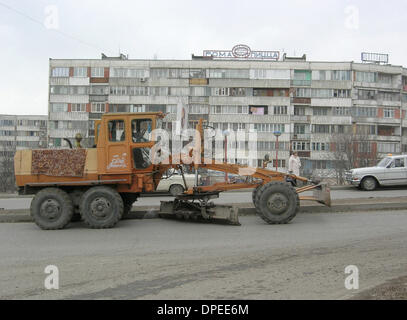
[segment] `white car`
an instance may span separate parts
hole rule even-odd
[[[162,177],[157,187],[156,191],[167,192],[171,193],[174,196],[181,194],[185,191],[185,187],[184,182],[182,176],[179,171],[173,171]],[[195,186],[195,174],[184,174],[188,189],[189,188]],[[200,175],[198,175],[198,183],[200,180]]]
[[[389,155],[381,160],[375,167],[369,167],[352,169],[346,173],[346,180],[351,184],[359,187],[365,190],[370,191],[375,190],[379,186],[407,185],[407,155],[396,155],[398,156]]]

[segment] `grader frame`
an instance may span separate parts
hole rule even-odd
[[[20,193],[35,194],[31,207],[31,213],[37,225],[44,229],[62,229],[75,217],[84,220],[91,228],[105,228],[112,227],[131,210],[132,203],[141,195],[154,193],[165,171],[171,168],[177,168],[184,164],[183,160],[174,164],[171,157],[157,164],[145,160],[146,150],[151,150],[156,143],[154,137],[146,139],[143,134],[159,127],[164,114],[160,113],[116,113],[103,115],[95,124],[96,138],[96,148],[80,149],[19,150],[15,156],[15,168],[16,182]],[[300,200],[312,200],[330,206],[329,187],[325,184],[316,183],[305,178],[262,168],[251,168],[246,166],[226,163],[204,158],[203,123],[202,118],[197,125],[195,141],[202,142],[187,155],[194,160],[187,164],[196,169],[209,169],[248,177],[244,183],[222,182],[207,186],[196,185],[188,188],[173,201],[161,203],[160,215],[164,217],[174,217],[224,221],[234,224],[239,224],[236,208],[225,206],[215,206],[210,200],[218,197],[222,191],[253,188],[253,202],[259,215],[268,223],[286,223],[292,220],[298,211]],[[286,179],[295,179],[307,185],[295,189]],[[314,195],[299,198],[298,193],[314,190]]]

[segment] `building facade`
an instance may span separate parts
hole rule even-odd
[[[14,164],[14,155],[16,150],[23,149],[30,149],[47,148],[47,116],[33,115],[26,116],[14,115],[0,115],[0,188],[1,192],[14,190],[14,176],[13,172]]]
[[[290,151],[297,151],[303,162],[303,175],[318,170],[330,170],[335,160],[333,150],[338,148],[332,137],[341,134],[359,134],[366,138],[357,145],[357,152],[384,154],[407,152],[407,124],[406,120],[407,98],[407,69],[400,66],[347,62],[309,62],[302,58],[286,58],[281,61],[216,60],[205,57],[194,57],[190,60],[130,60],[125,57],[109,58],[103,55],[101,59],[51,59],[49,74],[49,113],[48,134],[50,147],[66,147],[62,138],[73,138],[78,131],[85,137],[84,145],[92,146],[94,137],[94,119],[99,119],[104,112],[142,112],[161,111],[167,114],[164,126],[170,130],[173,122],[176,118],[177,106],[181,98],[187,103],[189,110],[189,119],[191,127],[202,117],[214,128],[257,133],[257,161],[250,164],[260,166],[266,154],[276,163],[276,142],[275,131],[281,132],[278,148],[278,167],[286,168]],[[239,159],[227,159],[232,162],[244,162]]]

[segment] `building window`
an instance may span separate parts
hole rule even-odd
[[[387,108],[383,109],[383,117],[386,118],[394,118],[395,114],[395,110],[393,109],[392,109]]]
[[[51,86],[50,89],[50,93],[53,94],[61,94],[65,95],[69,94],[69,87],[65,86]]]
[[[314,107],[313,110],[313,116],[327,116],[328,114],[328,112],[330,108],[326,107]]]
[[[254,106],[249,106],[249,114],[256,115],[267,115],[268,113],[268,106],[260,106],[252,105]]]
[[[186,87],[169,87],[168,90],[168,95],[173,96],[188,96],[190,92],[190,89]],[[167,95],[167,91],[163,91],[168,89],[166,87],[162,87],[160,96],[161,95],[165,96]]]
[[[237,105],[239,106],[231,105],[214,105],[216,106],[211,106],[211,113],[214,114],[248,114],[249,112],[249,107],[247,106],[243,106]]]
[[[398,143],[380,143],[380,141],[377,145],[377,148],[378,152],[383,153],[399,153],[400,151],[400,144]]]
[[[101,95],[105,95],[109,94],[109,87],[107,86],[103,86],[95,85],[90,87],[90,94]]]
[[[208,88],[206,87],[190,87],[190,95],[193,96],[201,96],[199,97],[209,96],[208,92]]]
[[[135,96],[148,96],[149,92],[148,87],[130,87],[129,90],[129,94]]]
[[[351,108],[345,107],[333,107],[333,115],[336,116],[350,116],[351,114]]]
[[[376,98],[376,92],[373,90],[365,90],[359,89],[358,92],[358,99],[361,100],[375,100]]]
[[[378,72],[377,81],[380,83],[388,84],[392,84],[392,76],[391,74],[379,73]]]
[[[230,79],[236,78],[245,79],[249,79],[249,69],[209,69],[209,78],[232,78]]]
[[[230,96],[246,96],[246,88],[230,88]]]
[[[312,132],[315,133],[326,134],[330,133],[330,125],[315,124],[313,125],[312,126]]]
[[[273,109],[274,115],[285,115],[287,114],[287,110],[289,108],[286,106],[273,106]]]
[[[74,77],[87,77],[87,73],[88,69],[85,67],[75,67],[74,70]]]
[[[388,92],[380,91],[382,92],[378,92],[377,98],[378,100],[387,101],[400,101],[400,94],[398,93],[392,92]]]
[[[212,95],[215,96],[229,96],[230,92],[230,88],[212,88]]]
[[[104,78],[104,67],[92,67],[91,70],[91,77],[98,78]]]
[[[294,134],[305,134],[306,128],[307,125],[303,124],[294,124]]]
[[[354,110],[354,116],[359,117],[376,117],[377,115],[377,108],[373,107],[356,107]]]
[[[110,87],[110,94],[113,95],[127,95],[127,87],[119,87],[113,86],[115,87]]]
[[[69,68],[63,67],[55,67],[57,68],[53,68],[52,71],[51,76],[54,77],[69,77]]]
[[[72,104],[71,107],[71,112],[86,112],[86,104]]]
[[[371,147],[371,143],[369,142],[359,142],[358,145],[358,152],[365,153],[370,153],[372,152]]]
[[[312,145],[312,150],[315,151],[329,151],[329,143],[325,142],[313,142]]]
[[[305,107],[301,106],[294,106],[294,115],[299,116],[304,116],[305,114]]]
[[[98,113],[104,113],[106,109],[106,107],[105,103],[92,103],[91,106],[91,112]]]
[[[292,143],[292,150],[295,151],[310,151],[310,143],[308,142],[295,141],[293,142]]]
[[[362,82],[375,83],[376,81],[376,73],[374,72],[356,72],[356,81],[358,82]]]
[[[83,86],[71,86],[70,89],[70,94],[75,95],[85,95],[89,94],[89,87]]]
[[[295,95],[297,97],[307,98],[311,98],[311,89],[309,88],[296,88]]]
[[[279,131],[282,133],[286,132],[285,131],[285,125],[283,124],[279,124],[261,123],[255,123],[253,126],[254,130],[258,132],[272,132]]]
[[[340,71],[332,71],[332,80],[341,81],[346,81],[350,80],[350,71],[342,70]]]
[[[190,105],[189,109],[189,113],[192,114],[209,114],[209,106],[207,105]]]
[[[53,103],[52,105],[51,103],[51,108],[52,112],[67,112],[68,110],[68,104],[60,103]]]

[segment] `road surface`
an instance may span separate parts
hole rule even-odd
[[[407,188],[385,188],[369,192],[359,190],[355,188],[351,188],[344,190],[331,190],[331,196],[332,200],[361,198],[392,197],[400,197],[407,196]],[[220,194],[220,198],[214,201],[219,204],[244,203],[252,202],[252,192],[224,192]],[[30,206],[31,198],[0,198],[0,207],[5,210],[14,209],[28,209]],[[169,201],[173,199],[173,197],[145,197],[140,199],[133,205],[138,206],[158,206],[161,200],[165,200]],[[301,195],[310,195],[313,193],[304,193]]]
[[[0,224],[0,299],[7,299],[233,299],[345,299],[354,297],[365,290],[382,284],[386,281],[407,275],[407,210],[382,212],[366,212],[338,214],[300,214],[289,225],[268,225],[256,216],[241,216],[242,227],[153,219],[120,221],[116,228],[107,230],[89,230],[81,223],[72,224],[69,229],[56,231],[42,231],[33,223]],[[45,290],[44,285],[45,275],[44,270],[47,265],[56,265],[59,270],[59,290]],[[356,265],[359,270],[359,290],[348,291],[344,286],[346,275],[344,271],[347,265]]]

